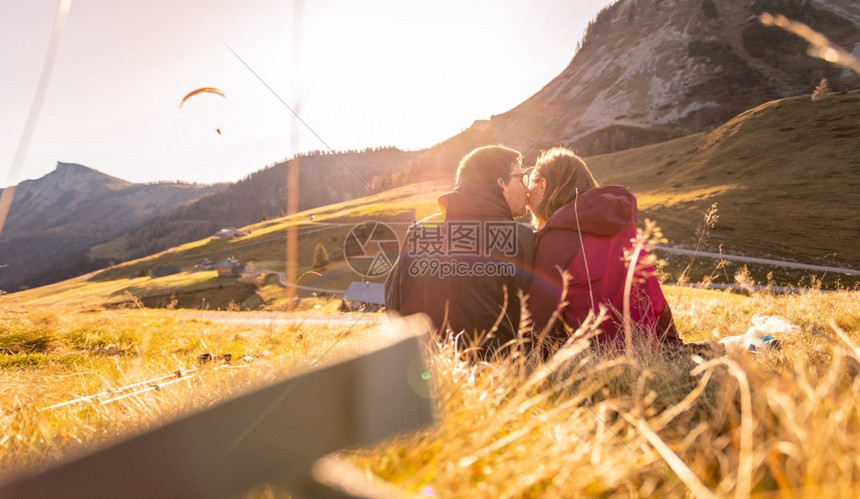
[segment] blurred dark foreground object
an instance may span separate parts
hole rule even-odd
[[[389,330],[375,334],[375,348],[353,358],[301,374],[229,400],[85,455],[67,460],[42,471],[26,474],[0,485],[0,498],[75,498],[236,497],[254,487],[267,484],[301,497],[381,497],[401,495],[390,485],[379,485],[346,463],[322,457],[347,446],[370,446],[392,435],[421,428],[434,422],[423,352],[429,336],[425,321],[411,318],[389,323]]]

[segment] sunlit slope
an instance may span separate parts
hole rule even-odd
[[[703,212],[713,203],[718,203],[719,220],[712,234],[711,249],[722,243],[726,253],[739,252],[799,261],[860,267],[860,90],[831,95],[817,103],[804,96],[769,102],[741,114],[715,130],[641,148],[588,158],[599,182],[628,185],[639,197],[643,216],[657,220],[674,244],[692,245],[696,225],[701,223]]]
[[[232,257],[243,262],[253,262],[258,268],[278,272],[285,271],[287,228],[296,227],[299,235],[298,262],[301,285],[326,289],[344,289],[351,281],[363,279],[348,267],[343,258],[344,238],[353,225],[371,220],[389,222],[401,237],[410,222],[438,211],[436,197],[449,186],[438,183],[422,182],[353,200],[304,211],[292,216],[267,221],[244,227],[250,232],[247,236],[226,240],[211,237],[182,245],[166,251],[62,282],[0,297],[0,302],[48,306],[94,307],[128,305],[138,299],[146,306],[164,306],[226,308],[231,302],[243,309],[253,309],[280,304],[285,297],[276,275],[258,279],[256,283],[242,282],[236,277],[217,277],[215,270],[192,272],[197,261],[206,258],[216,261]],[[319,242],[327,249],[331,262],[326,268],[317,272],[312,270],[313,252]],[[181,273],[157,278],[137,276],[152,269],[179,265]]]

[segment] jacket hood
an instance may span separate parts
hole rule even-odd
[[[561,229],[577,231],[586,234],[607,237],[619,234],[635,226],[638,221],[638,211],[636,198],[630,191],[621,186],[614,185],[594,188],[581,195],[575,200],[564,206],[551,216],[546,225],[545,230]]]
[[[491,186],[468,184],[456,185],[453,191],[440,197],[438,201],[445,214],[447,220],[513,220],[513,215],[500,187],[495,182]]]

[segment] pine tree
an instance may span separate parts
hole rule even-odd
[[[328,253],[326,249],[322,243],[317,243],[314,249],[312,264],[312,267],[316,270],[324,269],[330,261]]]

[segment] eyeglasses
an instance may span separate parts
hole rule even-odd
[[[530,178],[534,170],[534,167],[530,167],[523,170],[523,173],[507,174],[499,179],[506,181],[512,177],[519,177],[523,185],[527,188],[530,182]]]
[[[512,177],[520,177],[522,182],[524,186],[528,186],[528,173],[519,173],[517,174],[510,174],[507,176]]]

